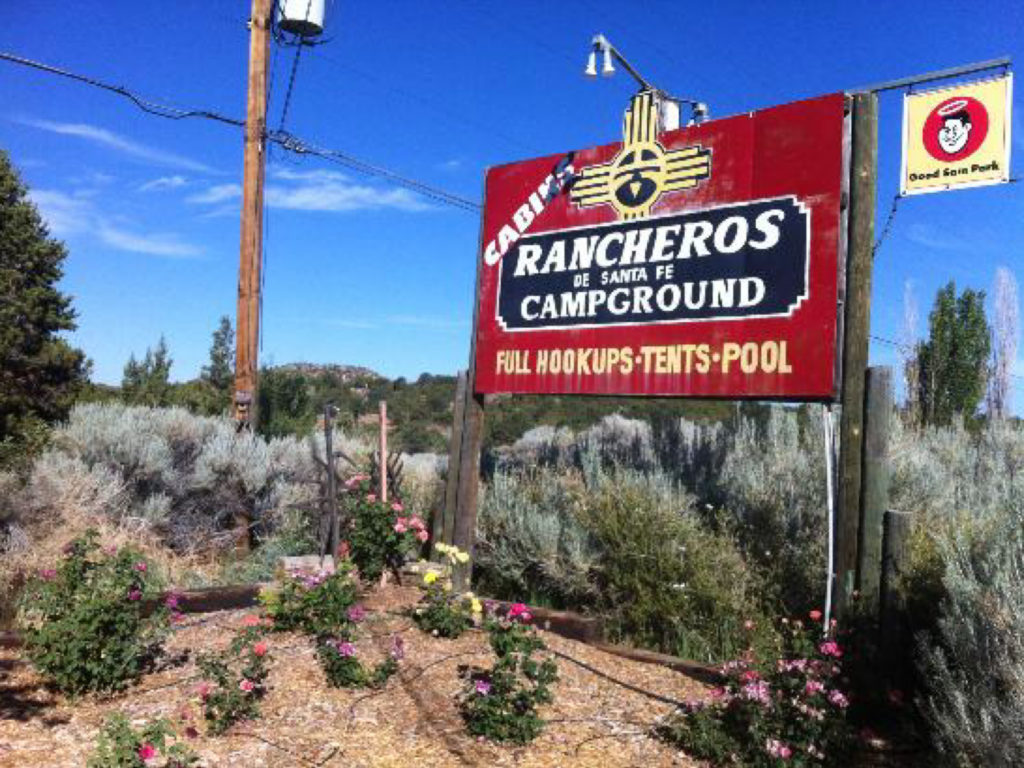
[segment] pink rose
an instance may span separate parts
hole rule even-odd
[[[244,678],[239,684],[239,688],[244,692],[248,693],[252,691],[255,687],[253,682]]]
[[[258,616],[250,614],[245,616],[242,620],[242,625],[245,627],[256,627],[260,625],[260,620]]]
[[[395,532],[401,534],[407,531],[406,525],[402,521],[396,522],[393,528]]]
[[[350,621],[357,623],[362,621],[366,615],[366,610],[360,605],[352,605],[347,612],[347,616]]]
[[[820,693],[824,691],[824,686],[820,681],[810,680],[805,684],[805,695],[812,695]]]
[[[146,572],[148,567],[145,562],[139,561],[134,566],[135,570],[139,572]]]
[[[137,589],[131,589],[128,594],[128,599],[133,602],[140,600],[142,596],[142,592]]]
[[[813,610],[809,612],[809,617],[811,620],[816,622],[821,620],[823,615],[821,611],[817,610]]]
[[[143,743],[139,748],[137,753],[139,758],[145,762],[151,760],[157,756],[157,752],[154,746],[149,743]]]
[[[377,498],[376,494],[372,493],[366,495],[366,500],[371,503],[376,502]]]
[[[833,690],[828,695],[829,702],[838,708],[843,709],[848,706],[849,702],[846,696],[838,690]]]
[[[396,512],[404,512],[404,506],[399,502],[395,502],[391,505],[391,509]]]
[[[266,642],[261,641],[257,643],[253,646],[253,652],[256,656],[261,657],[267,654],[268,647]]]
[[[355,645],[347,641],[345,642],[336,643],[335,646],[340,655],[344,657],[351,657],[355,655],[356,651]]]
[[[785,760],[792,756],[792,751],[789,746],[776,739],[767,739],[765,749],[770,756],[779,758]]]
[[[415,534],[417,539],[421,542],[426,542],[429,538],[429,534],[424,530],[420,530]]]
[[[409,523],[410,526],[416,529],[424,529],[425,527],[424,521],[417,515],[415,515],[410,518]]]
[[[825,641],[820,645],[819,649],[822,654],[836,658],[840,658],[842,655],[842,651],[839,645],[834,641]]]

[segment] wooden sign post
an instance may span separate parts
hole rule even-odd
[[[838,500],[835,536],[836,558],[833,592],[837,613],[841,615],[851,600],[856,587],[861,509],[861,493],[863,452],[865,375],[868,357],[870,318],[871,279],[873,262],[877,162],[877,96],[873,93],[859,93],[852,98],[852,135],[847,263],[845,291],[843,298],[842,370]]]

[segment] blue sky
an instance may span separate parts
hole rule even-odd
[[[350,2],[328,1],[327,44],[302,52],[285,128],[305,138],[476,200],[488,165],[614,141],[633,85],[625,73],[592,82],[581,77],[591,35],[602,31],[653,83],[674,94],[704,99],[719,116],[1002,55],[1024,62],[1024,5],[1018,2],[811,3],[775,2]],[[74,296],[80,324],[72,339],[94,360],[94,379],[115,384],[130,353],[141,354],[164,333],[174,357],[173,379],[197,376],[219,316],[234,316],[237,285],[241,130],[204,120],[170,121],[148,116],[116,96],[0,61],[0,144],[20,168],[51,228],[70,247],[63,287]],[[479,218],[328,163],[273,151],[267,179],[268,227],[262,360],[359,363],[390,376],[453,372],[467,363]],[[75,3],[37,0],[5,8],[0,49],[125,85],[152,99],[244,116],[248,44],[246,0]],[[905,198],[875,264],[872,333],[903,340],[903,300],[908,284],[919,306],[918,333],[924,332],[935,290],[946,281],[988,290],[998,265],[1007,266],[1024,284],[1024,184]],[[880,228],[898,186],[901,94],[881,95],[878,210]],[[275,51],[269,125],[279,127],[294,48]],[[1024,87],[1019,82],[1015,99],[1014,175],[1024,165]],[[872,362],[895,363],[895,350],[874,343]]]

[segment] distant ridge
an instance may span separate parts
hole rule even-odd
[[[274,370],[311,376],[328,375],[343,383],[348,383],[362,379],[387,379],[384,376],[368,368],[358,366],[335,364],[322,364],[299,362],[270,366]]]

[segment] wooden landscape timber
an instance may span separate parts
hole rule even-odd
[[[605,628],[602,618],[538,607],[529,607],[535,626],[564,638],[581,642],[607,653],[635,661],[663,666],[710,684],[718,682],[720,678],[715,667],[656,652],[605,642]],[[251,584],[213,587],[173,592],[178,598],[178,611],[187,614],[196,614],[243,609],[258,606],[260,590],[272,584],[257,583]],[[17,631],[0,632],[0,648],[19,648],[23,643]],[[142,604],[144,612],[151,612],[161,605],[171,591]],[[506,610],[512,603],[504,601],[491,601]]]

